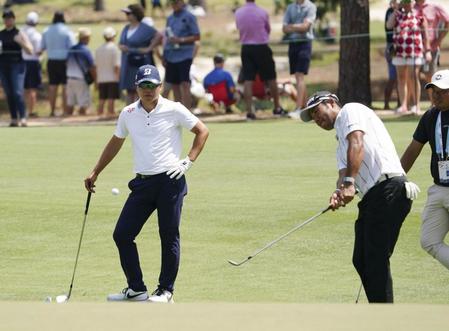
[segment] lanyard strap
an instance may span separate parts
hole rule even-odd
[[[435,129],[435,149],[441,161],[442,160],[446,159],[445,158],[443,150],[443,130],[441,120],[441,111],[440,111],[437,118]],[[446,146],[445,150],[446,158],[448,158],[449,156],[449,131],[446,136]]]

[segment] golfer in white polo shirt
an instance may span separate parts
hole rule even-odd
[[[138,69],[135,81],[139,100],[125,107],[120,114],[115,132],[103,152],[92,172],[85,180],[86,189],[94,193],[95,182],[99,174],[113,159],[119,151],[127,135],[131,136],[134,155],[134,170],[137,176],[128,183],[131,192],[118,219],[113,237],[119,251],[121,265],[127,280],[127,285],[121,293],[108,295],[108,301],[147,301],[167,303],[173,302],[174,285],[178,271],[180,256],[180,245],[179,228],[183,199],[187,192],[185,174],[201,152],[209,134],[206,126],[186,108],[180,103],[170,101],[160,96],[161,79],[155,66],[145,65]],[[158,213],[158,221],[161,244],[162,261],[158,287],[149,297],[145,283],[144,283],[136,245],[134,241],[149,217],[156,209]],[[196,136],[187,157],[180,159],[182,148],[182,127],[189,130]]]
[[[355,224],[355,239],[353,255],[353,263],[362,281],[369,302],[388,303],[393,302],[393,292],[389,258],[392,254],[403,222],[410,210],[412,202],[419,190],[415,184],[408,182],[393,143],[384,125],[371,109],[359,103],[349,103],[341,107],[337,96],[327,91],[314,93],[307,103],[307,107],[302,110],[301,117],[303,121],[314,120],[318,126],[326,130],[335,129],[338,142],[337,159],[339,174],[337,182],[337,188],[330,198],[330,205],[334,210],[352,201],[357,192],[362,198],[358,205],[359,214]]]

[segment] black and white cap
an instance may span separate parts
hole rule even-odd
[[[300,116],[302,120],[302,121],[307,122],[311,121],[312,117],[310,113],[311,110],[322,102],[326,100],[333,100],[339,102],[339,101],[338,97],[334,94],[328,91],[319,91],[315,93],[308,99],[308,100],[305,108],[301,110]]]

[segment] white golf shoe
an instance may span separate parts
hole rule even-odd
[[[130,288],[124,288],[121,293],[113,294],[108,295],[107,300],[110,301],[144,301],[148,300],[148,292],[146,291],[135,291]]]
[[[167,290],[157,288],[148,299],[148,301],[155,303],[174,303],[173,297],[173,293]]]

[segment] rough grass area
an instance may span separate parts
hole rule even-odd
[[[284,120],[250,123],[210,124],[211,135],[205,150],[188,174],[189,193],[185,202],[182,224],[182,259],[175,295],[176,302],[232,302],[353,303],[360,283],[352,264],[353,224],[357,212],[356,203],[334,213],[329,212],[239,268],[228,266],[227,259],[240,260],[313,215],[326,206],[336,178],[334,133],[322,131],[314,125]],[[2,148],[0,187],[1,214],[0,249],[0,300],[39,301],[68,291],[82,223],[86,193],[82,184],[113,131],[113,127],[74,127],[11,129],[0,129]],[[107,294],[120,290],[125,284],[112,236],[115,222],[128,193],[127,182],[133,177],[130,144],[128,140],[119,155],[100,177],[97,183],[97,192],[92,198],[72,297],[72,301],[104,301]],[[392,261],[396,302],[401,303],[446,303],[449,290],[446,270],[419,247],[420,214],[426,199],[425,189],[431,182],[428,166],[429,153],[426,147],[409,176],[420,186],[422,191],[403,227]],[[137,240],[145,279],[150,290],[157,285],[160,262],[160,247],[154,214]],[[400,154],[405,149],[417,123],[396,121],[387,123]],[[121,194],[117,196],[111,194],[112,187],[120,188]],[[191,135],[185,134],[185,149],[191,142]]]

